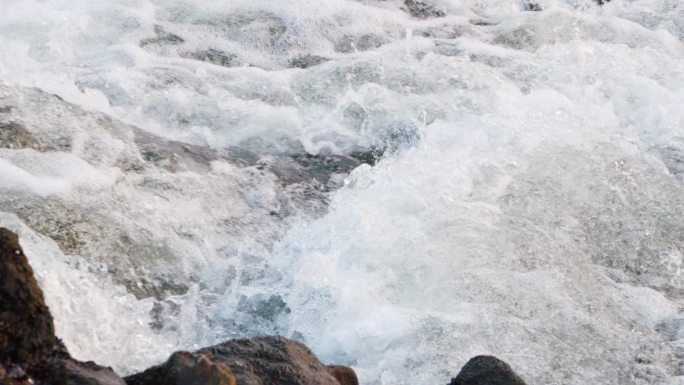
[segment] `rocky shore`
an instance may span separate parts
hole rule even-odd
[[[122,378],[111,369],[92,362],[81,362],[71,357],[66,347],[56,335],[52,318],[30,264],[21,247],[17,235],[6,229],[0,227],[0,385],[25,385],[32,384],[55,385],[307,385],[359,385],[354,369],[344,366],[323,364],[305,345],[279,336],[270,336],[229,341],[193,352],[181,351],[173,353],[166,362],[137,374]],[[478,356],[469,361],[449,385],[524,385],[523,380],[505,363],[492,356]]]

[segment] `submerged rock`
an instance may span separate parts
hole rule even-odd
[[[512,369],[507,363],[495,357],[494,356],[475,356],[467,362],[461,370],[457,377],[452,380],[449,385],[525,385],[525,383]]]
[[[140,46],[144,47],[151,44],[170,44],[175,45],[180,44],[185,42],[185,40],[176,34],[170,33],[164,30],[162,26],[156,25],[154,29],[156,37],[144,39],[140,42]]]
[[[308,54],[308,55],[301,56],[291,59],[288,64],[288,67],[293,68],[300,68],[304,69],[321,64],[330,60],[330,59],[321,56]]]
[[[213,64],[218,66],[227,67],[233,67],[242,65],[243,63],[240,59],[236,54],[215,49],[201,50],[203,51],[194,52],[186,54],[181,54],[182,57],[186,57],[191,58]]]
[[[543,9],[540,4],[532,0],[527,0],[523,2],[523,9],[526,11],[542,11]]]
[[[382,36],[371,34],[364,34],[359,36],[349,35],[345,35],[333,45],[336,52],[345,53],[351,53],[357,51],[361,52],[371,50],[379,47],[386,43]]]
[[[268,385],[272,384],[291,385],[354,385],[353,380],[339,382],[332,373],[336,373],[343,379],[351,379],[356,377],[352,369],[339,367],[333,371],[321,363],[307,347],[300,343],[276,336],[277,337],[263,337],[230,341],[200,350],[194,353],[176,353],[165,363],[142,372],[125,378],[127,385],[134,385],[221,384],[231,384],[231,374],[239,385]],[[183,382],[173,382],[178,373],[190,373],[195,373],[198,377]]]
[[[407,12],[412,16],[417,18],[424,19],[435,17],[442,17],[446,16],[446,10],[442,8],[435,6],[432,2],[424,0],[405,0],[404,3]]]
[[[38,143],[31,133],[26,128],[20,124],[12,122],[8,122],[6,123],[0,122],[0,148],[9,148],[13,149],[28,148],[39,148]]]

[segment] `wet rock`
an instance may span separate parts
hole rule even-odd
[[[442,17],[446,16],[446,10],[442,8],[435,6],[432,2],[424,0],[405,0],[404,3],[406,11],[412,16],[420,19],[424,19],[436,17]]]
[[[184,39],[177,35],[172,33],[166,32],[161,26],[157,25],[154,28],[156,36],[152,38],[145,39],[140,42],[141,47],[152,44],[168,44],[175,45],[179,44],[184,43]]]
[[[7,385],[32,384],[45,385],[124,385],[124,381],[109,368],[101,367],[92,362],[84,363],[71,359],[65,346],[55,335],[52,317],[45,303],[42,291],[36,281],[31,267],[19,243],[17,235],[6,229],[0,227],[0,384]]]
[[[200,51],[187,54],[182,54],[181,56],[187,57],[224,67],[232,67],[239,66],[243,64],[237,55],[235,54],[214,49],[208,49],[206,50]]]
[[[211,162],[220,158],[219,153],[211,148],[174,141],[167,140],[148,133],[140,129],[133,129],[135,136],[135,143],[139,150],[141,156],[144,161],[171,172],[190,171],[195,171],[206,172],[209,168]]]
[[[335,184],[335,176],[348,173],[360,164],[361,162],[350,156],[327,154],[329,155],[320,154],[316,155],[308,154],[294,154],[287,157],[275,157],[266,164],[271,172],[278,177],[278,180],[285,185],[315,183],[328,191],[333,188],[340,187]]]
[[[163,364],[149,369],[138,375],[128,377],[125,382],[129,385],[142,385],[146,384],[153,385],[237,385],[237,380],[226,363],[215,363],[208,355],[200,354],[195,354],[187,352],[176,352]]]
[[[373,166],[377,164],[384,155],[385,149],[376,147],[372,147],[367,150],[352,152],[351,156],[356,159],[362,164],[364,163]]]
[[[360,36],[346,35],[342,37],[339,41],[335,42],[334,48],[336,52],[345,53],[350,53],[356,51],[366,51],[377,48],[385,44],[385,40],[381,36],[370,34],[365,34]]]
[[[52,317],[45,303],[42,291],[35,280],[33,271],[18,241],[18,236],[6,229],[0,227],[0,363],[21,364],[25,367],[31,368],[42,366],[55,351],[57,346]]]
[[[194,385],[196,382],[179,382],[175,383],[162,381],[168,373],[187,372],[200,373],[204,380],[196,384],[231,384],[231,382],[216,382],[230,380],[230,372],[239,385],[341,385],[329,372],[327,367],[321,363],[307,347],[302,344],[280,337],[260,337],[258,338],[229,341],[218,345],[202,349],[194,353],[176,353],[164,364],[125,378],[127,385],[151,385],[182,384]],[[202,365],[202,370],[193,369]]]
[[[323,57],[315,55],[306,55],[291,59],[289,62],[288,67],[293,68],[300,68],[304,69],[321,64],[330,60],[330,59]]]
[[[684,138],[674,138],[666,147],[656,147],[652,150],[658,155],[659,155],[663,163],[667,168],[670,173],[681,180],[684,180]]]
[[[449,385],[525,385],[525,383],[512,369],[507,363],[493,356],[476,356],[468,361],[456,378],[452,379]]]
[[[39,147],[39,143],[27,129],[23,125],[13,122],[8,122],[6,123],[0,122],[0,148],[35,148]]]
[[[532,28],[528,26],[523,26],[506,32],[498,36],[494,40],[494,44],[499,44],[516,49],[532,51],[537,49],[541,44],[538,37],[538,33]]]
[[[29,378],[23,369],[17,366],[9,365],[7,367],[0,363],[0,385],[29,385]]]
[[[530,0],[525,0],[523,3],[523,9],[526,11],[541,11],[543,10],[541,6],[537,2]]]
[[[81,362],[68,358],[54,358],[49,363],[44,372],[42,383],[53,385],[125,385],[125,382],[110,368],[102,367],[92,362]]]
[[[340,385],[359,385],[358,377],[354,371],[350,368],[345,366],[331,365],[332,366],[327,366],[328,372],[338,381]]]

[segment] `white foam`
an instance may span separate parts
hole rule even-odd
[[[0,198],[70,202],[80,215],[109,228],[93,235],[83,257],[94,263],[124,236],[134,240],[133,265],[188,278],[188,292],[158,302],[162,328],[149,328],[151,300],[139,301],[101,275],[77,269],[79,257],[63,256],[52,243],[11,219],[27,241],[57,320],[58,330],[74,354],[131,372],[160,360],[173,349],[195,347],[231,337],[277,332],[306,340],[324,360],[354,365],[365,384],[446,383],[473,354],[492,353],[510,362],[531,383],[572,384],[630,384],[677,383],[673,345],[661,331],[681,313],[683,207],[681,155],[684,150],[684,19],[680,5],[670,0],[614,0],[600,8],[592,0],[539,0],[543,12],[525,12],[519,0],[436,0],[448,16],[419,21],[401,9],[403,1],[235,1],[231,2],[131,0],[60,1],[12,1],[0,3],[0,76],[6,85],[38,87],[85,108],[105,112],[161,136],[220,149],[237,146],[260,154],[341,153],[376,146],[388,149],[377,166],[361,165],[331,197],[330,212],[315,221],[296,211],[282,221],[276,176],[216,160],[206,173],[153,171],[141,174],[116,169],[119,160],[138,159],[137,148],[92,117],[28,98],[18,91],[12,99],[29,130],[48,141],[69,137],[70,153],[0,150]],[[288,68],[290,61],[308,53],[330,60],[307,69]],[[192,58],[219,54],[213,61],[236,61],[231,68]]]

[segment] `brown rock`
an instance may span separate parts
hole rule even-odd
[[[50,361],[48,365],[40,375],[44,383],[52,385],[125,385],[125,383],[112,369],[99,366],[93,362],[81,362],[68,358],[55,358]]]
[[[186,362],[199,362],[205,360],[214,365],[223,365],[233,373],[238,385],[340,385],[338,381],[329,373],[327,369],[305,345],[281,337],[261,337],[251,339],[233,340],[214,346],[202,349],[194,353],[175,353],[165,364],[151,368],[142,373],[125,378],[127,385],[177,385],[196,384],[192,382],[162,382],[168,372],[172,371],[183,371],[186,366]],[[209,384],[214,372],[209,370],[210,375],[206,380],[199,378],[197,384]],[[200,369],[192,373],[203,373]]]
[[[340,385],[359,385],[358,377],[357,376],[353,369],[345,366],[331,365],[327,367],[328,372],[338,381]]]
[[[456,378],[452,379],[450,385],[525,385],[525,383],[513,370],[507,363],[495,357],[494,356],[477,356],[469,360],[464,366]]]
[[[45,303],[42,291],[35,280],[33,271],[19,244],[17,236],[8,230],[0,227],[0,362],[4,363],[21,364],[28,368],[40,366],[52,355],[57,346],[52,317]]]
[[[142,373],[126,378],[127,385],[142,385],[146,384],[153,385],[236,385],[237,381],[227,364],[214,362],[210,356],[202,354],[195,354],[187,352],[175,352],[164,364],[149,369]]]
[[[36,281],[31,267],[19,244],[18,237],[8,229],[0,228],[0,385],[124,385],[124,381],[109,368],[101,367],[92,362],[84,363],[71,359],[65,346],[55,335],[52,317],[45,303],[42,291]]]

